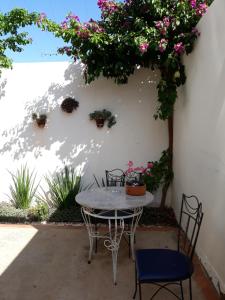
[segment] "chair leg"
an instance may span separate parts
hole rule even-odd
[[[190,300],[192,300],[192,289],[191,276],[189,279],[189,296]]]
[[[137,289],[137,274],[136,265],[135,268],[135,290],[133,295],[133,299],[137,298],[136,297]]]
[[[140,282],[138,283],[139,287],[139,300],[142,300],[142,296],[141,287],[141,283]]]
[[[96,236],[95,241],[95,253],[97,253],[97,242],[98,240]],[[97,232],[98,227],[97,229],[97,223],[95,223],[95,235]]]
[[[131,258],[131,255],[133,260],[134,260],[134,244],[136,243],[136,239],[135,234],[132,234],[132,237],[130,234],[129,239],[129,258]]]
[[[180,281],[181,295],[181,299],[184,300],[183,289],[183,285],[182,281]]]
[[[129,251],[129,259],[131,256],[131,239],[130,235],[128,235],[128,239],[129,243],[128,241]]]

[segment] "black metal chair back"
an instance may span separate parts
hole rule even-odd
[[[141,285],[146,283],[158,286],[158,287],[151,297],[152,300],[163,288],[179,299],[185,300],[184,299],[183,287],[182,282],[187,279],[189,280],[189,299],[192,299],[192,289],[191,278],[194,270],[192,261],[203,217],[202,205],[196,196],[187,196],[183,194],[180,212],[179,228],[178,233],[178,249],[174,250],[165,248],[159,249],[140,249],[136,251],[136,265],[135,290],[133,298],[134,300],[137,292],[137,286],[139,286],[139,299],[142,299]],[[170,285],[176,285],[180,286],[180,292],[181,296],[180,298],[174,290],[168,287]]]
[[[118,169],[115,169],[111,170],[105,170],[106,178],[106,186],[124,186],[125,184],[125,175],[123,171],[124,170]]]
[[[200,203],[197,197],[193,195],[189,196],[182,194],[182,201],[180,215],[178,235],[178,251],[185,253],[192,261],[199,233],[202,221],[203,216],[202,207],[202,203]]]

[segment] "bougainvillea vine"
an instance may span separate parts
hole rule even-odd
[[[129,76],[134,73],[137,67],[150,68],[158,68],[162,74],[158,84],[158,97],[159,105],[154,118],[167,119],[172,115],[174,106],[177,96],[177,87],[186,82],[185,69],[181,59],[184,53],[189,54],[193,48],[194,42],[199,35],[196,26],[199,20],[206,12],[208,5],[213,1],[193,0],[182,0],[178,1],[172,0],[127,0],[120,2],[105,0],[98,0],[97,3],[101,11],[101,19],[97,21],[91,19],[87,22],[81,23],[79,17],[70,13],[60,24],[57,24],[41,14],[38,25],[45,29],[53,32],[58,37],[60,37],[68,44],[57,51],[62,54],[66,54],[75,60],[79,59],[86,66],[85,73],[85,79],[88,84],[97,78],[101,75],[108,78],[113,78],[117,84],[122,84],[127,83]]]

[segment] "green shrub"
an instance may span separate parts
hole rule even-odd
[[[21,168],[16,171],[16,174],[10,173],[13,182],[10,186],[10,194],[9,199],[10,197],[11,202],[15,208],[25,209],[29,208],[34,197],[37,189],[38,185],[35,185],[35,179],[36,177],[33,172],[34,171],[30,172],[26,165],[25,166],[21,166]]]
[[[5,223],[24,223],[28,221],[28,211],[23,209],[17,209],[13,206],[10,205],[6,203],[0,203],[0,222]]]
[[[60,209],[50,209],[50,211],[48,221],[51,222],[55,222],[74,223],[82,223],[83,221],[83,219],[81,213],[81,212],[79,205],[78,207],[72,207],[64,209],[58,210]]]
[[[47,199],[49,205],[58,209],[62,209],[69,208],[75,206],[75,196],[80,192],[81,188],[81,176],[76,173],[74,169],[74,168],[65,166],[63,170],[55,176],[46,176],[45,178],[47,182],[49,189],[50,199]]]
[[[49,215],[49,208],[47,203],[42,201],[38,201],[35,207],[31,207],[33,208],[29,209],[28,218],[31,221],[46,221],[48,219]]]

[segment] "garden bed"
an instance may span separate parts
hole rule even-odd
[[[46,221],[46,222],[63,223],[83,223],[83,221],[79,206],[69,208],[60,210],[58,209],[50,209],[47,215],[42,215],[39,210],[33,209],[17,209],[10,205],[5,203],[0,203],[0,223],[28,223]],[[162,208],[157,208],[144,208],[142,216],[139,223],[143,225],[154,225],[177,226],[177,222],[174,213],[173,209],[168,207]]]

